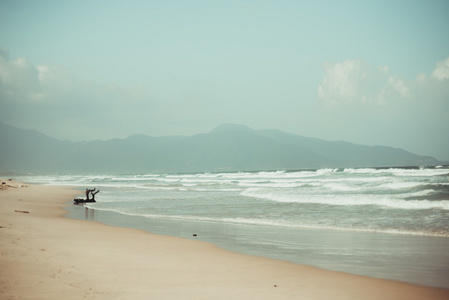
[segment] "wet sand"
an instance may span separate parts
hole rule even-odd
[[[20,183],[7,181],[0,191],[0,299],[245,299],[449,299],[449,290],[415,285],[336,272],[270,259],[230,252],[204,242],[153,234],[139,230],[109,226],[98,223],[65,218],[63,205],[81,192],[65,188],[34,185],[24,186]]]

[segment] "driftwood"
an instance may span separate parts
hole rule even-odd
[[[97,190],[96,192],[96,188],[92,189],[86,189],[85,195],[86,193],[86,199],[78,198],[74,199],[74,203],[76,204],[83,203],[89,203],[96,202],[95,197],[96,194],[100,192],[100,190]]]
[[[89,200],[80,198],[79,198],[77,198],[73,200],[75,204],[86,203],[92,203],[97,201],[90,199]]]

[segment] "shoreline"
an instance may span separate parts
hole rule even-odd
[[[348,274],[334,271],[329,271],[282,261],[237,253],[221,249],[210,243],[182,238],[152,234],[142,230],[111,226],[100,223],[66,218],[65,204],[79,194],[79,190],[61,187],[30,185],[25,187],[12,187],[0,191],[0,229],[2,245],[0,260],[0,295],[2,299],[54,299],[63,297],[67,299],[147,299],[151,297],[159,299],[196,299],[200,298],[217,299],[363,299],[393,298],[398,299],[449,299],[449,290]]]

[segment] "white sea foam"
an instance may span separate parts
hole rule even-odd
[[[241,195],[251,197],[279,202],[311,204],[319,204],[345,206],[353,206],[370,205],[383,206],[391,208],[404,209],[428,209],[437,208],[447,210],[449,210],[449,201],[445,200],[441,201],[417,200],[406,200],[394,198],[392,196],[362,195],[353,196],[345,195],[340,196],[332,195],[303,195],[271,192],[264,189],[251,188],[242,192]],[[419,192],[419,195],[430,193],[430,191]]]
[[[409,189],[418,187],[423,185],[423,183],[421,182],[390,182],[392,183],[387,183],[379,185],[378,188],[387,189],[394,189],[392,190],[401,189]]]
[[[406,176],[421,177],[419,176],[425,177],[443,175],[447,175],[449,172],[448,168],[437,168],[433,169],[431,168],[425,169],[427,168],[421,169],[406,169],[396,168],[382,169],[366,168],[354,169],[348,168],[343,170],[345,173],[356,174],[369,174],[373,175],[378,174],[391,174],[395,176]]]
[[[215,192],[238,192],[242,191],[242,189],[236,188],[222,188],[224,189],[216,188],[206,188],[202,189],[200,188],[196,188],[194,189],[190,189],[194,191]]]
[[[322,185],[324,188],[329,189],[336,191],[351,192],[355,191],[359,191],[363,189],[362,187],[358,186],[350,185],[342,183],[330,183]]]
[[[261,182],[255,181],[243,181],[245,182],[240,182],[239,181],[238,186],[245,187],[261,187],[282,188],[288,188],[299,187],[307,185],[305,182],[301,183],[297,181],[270,181],[266,182],[266,181]]]
[[[374,174],[385,173],[385,170],[380,169],[366,168],[352,169],[354,168],[346,168],[342,171],[346,173],[357,174]]]
[[[417,170],[411,169],[390,169],[390,171],[393,175],[397,176],[410,177],[428,177],[444,175],[449,175],[449,170],[447,169],[421,169]]]

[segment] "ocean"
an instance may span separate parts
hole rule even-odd
[[[206,241],[228,250],[309,265],[325,269],[408,282],[417,284],[449,288],[449,166],[439,166],[428,168],[395,168],[333,169],[220,173],[174,174],[74,175],[26,176],[17,179],[30,183],[69,186],[79,189],[82,198],[86,188],[95,188],[101,191],[96,197],[97,203],[68,206],[68,217],[91,220],[117,226],[136,228],[155,233]]]

